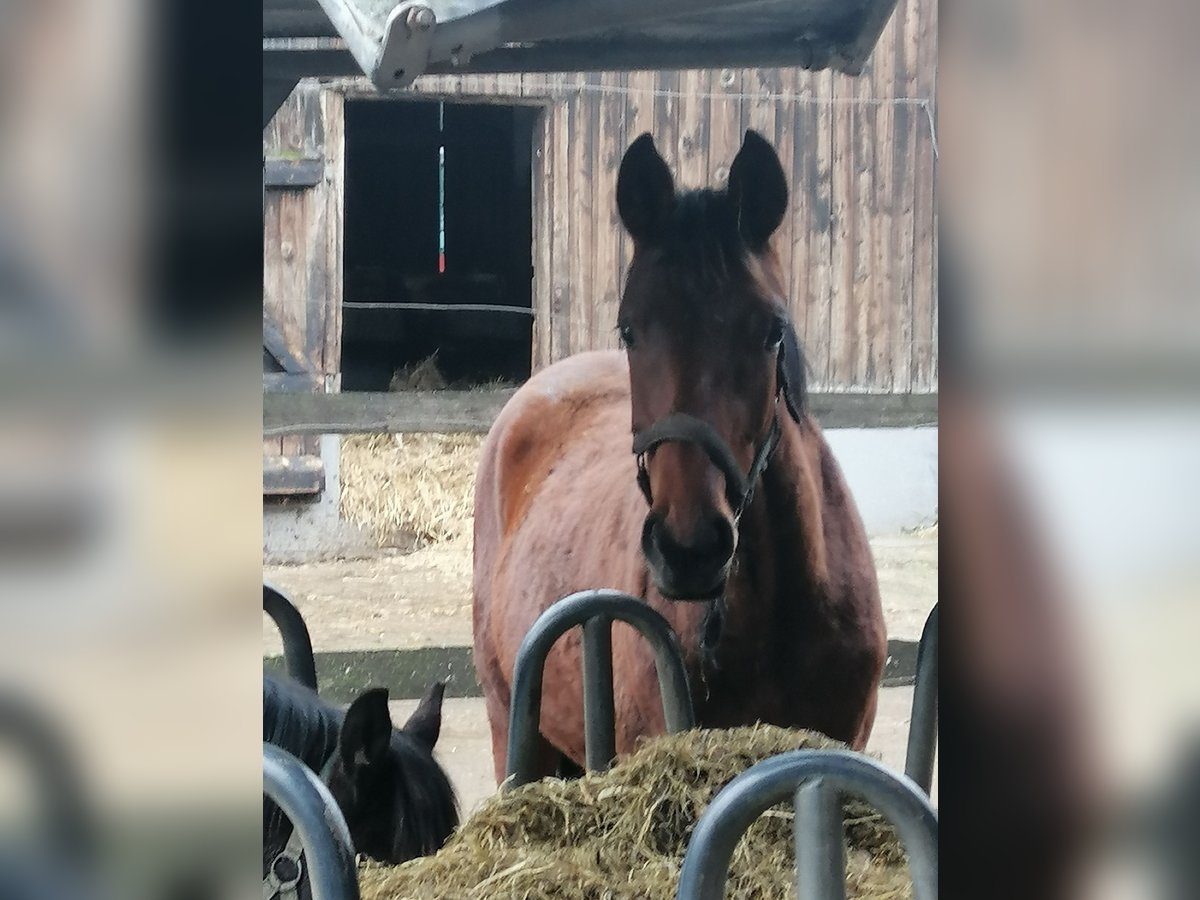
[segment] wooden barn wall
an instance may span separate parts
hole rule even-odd
[[[411,94],[462,102],[531,103],[545,107],[534,136],[535,369],[578,351],[617,346],[615,327],[619,292],[632,249],[616,215],[615,178],[623,150],[639,134],[649,130],[683,187],[722,182],[747,127],[761,131],[776,146],[792,186],[791,212],[775,238],[788,279],[792,315],[809,354],[813,390],[918,393],[937,391],[937,245],[934,140],[937,0],[900,0],[862,77],[792,69],[765,69],[548,75],[450,76],[420,78]],[[357,96],[370,96],[370,89],[349,81],[342,88]]]
[[[341,171],[344,112],[340,93],[320,90],[316,84],[303,83],[295,90],[263,132],[263,151],[266,158],[287,160],[314,159],[322,161],[328,173],[319,185],[299,190],[268,189],[264,195],[264,312],[277,324],[290,351],[309,365],[311,374],[322,381],[340,371],[341,336],[342,224]],[[319,455],[318,437],[290,435],[264,439],[264,456],[290,458]]]

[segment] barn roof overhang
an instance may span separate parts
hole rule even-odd
[[[397,3],[393,0],[263,0],[264,76],[264,125],[300,77],[366,74],[382,92],[405,87],[422,74],[453,74],[796,66],[814,70],[829,69],[855,75],[862,70],[896,4],[896,0],[574,0],[423,0]]]

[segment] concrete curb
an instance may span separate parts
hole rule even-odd
[[[470,647],[429,647],[398,650],[336,651],[316,654],[316,666],[321,695],[336,703],[349,703],[362,691],[373,686],[387,686],[392,700],[418,699],[432,682],[447,679],[446,698],[480,697],[481,691],[477,681]],[[917,641],[889,640],[882,685],[888,687],[912,684],[915,675]],[[281,656],[270,656],[263,659],[264,671],[278,675],[286,674]]]

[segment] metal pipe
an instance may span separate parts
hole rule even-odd
[[[845,852],[842,828],[842,808],[837,792],[829,787],[822,778],[815,778],[801,784],[794,794],[794,830],[797,900],[845,900]]]
[[[920,786],[928,796],[931,789],[937,742],[938,698],[938,605],[934,606],[925,624],[918,648],[912,710],[906,753],[905,774]]]
[[[294,604],[276,586],[263,582],[263,609],[275,623],[281,634],[284,651],[285,666],[289,677],[317,692],[317,679],[314,654],[310,635],[302,616]]]
[[[639,598],[613,590],[591,590],[573,594],[556,602],[540,616],[526,634],[518,651],[513,673],[505,785],[506,789],[535,780],[544,667],[549,652],[557,640],[569,629],[598,616],[631,624],[648,640],[654,655],[668,733],[677,733],[694,727],[694,715],[685,667],[678,639],[665,618]]]
[[[695,827],[683,862],[676,900],[719,900],[723,897],[732,852],[747,828],[766,810],[798,793],[800,786],[819,778],[825,791],[858,796],[874,807],[895,826],[908,857],[916,900],[936,900],[938,888],[938,816],[918,786],[905,776],[892,773],[875,760],[853,751],[802,750],[781,754],[756,765],[735,778],[713,800]],[[806,794],[796,816],[813,805],[828,802]],[[836,823],[837,840],[841,841],[841,811],[826,828]],[[798,875],[798,885],[806,884],[804,875]],[[801,895],[802,900],[818,900],[810,895]],[[806,827],[797,821],[797,830]]]
[[[293,756],[279,747],[263,742],[263,776],[264,794],[277,804],[300,835],[313,900],[359,900],[359,891],[354,848],[344,817],[328,789],[313,772]]]
[[[603,771],[610,767],[616,756],[613,670],[612,661],[612,620],[604,616],[596,616],[583,622],[582,659],[584,699],[586,765],[589,770]]]
[[[535,313],[531,308],[507,306],[492,304],[455,304],[412,302],[401,301],[387,302],[344,301],[342,305],[343,309],[410,311],[508,313],[534,318]]]

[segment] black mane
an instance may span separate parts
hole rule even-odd
[[[299,759],[318,774],[336,749],[338,734],[345,713],[326,704],[314,693],[292,681],[279,679],[263,674],[263,740],[287,751]]]

